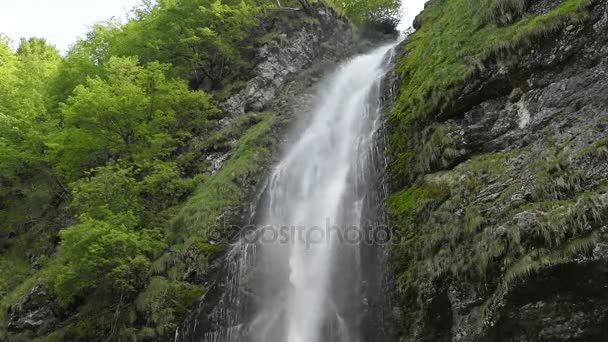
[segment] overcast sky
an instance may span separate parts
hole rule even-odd
[[[113,17],[124,18],[127,12],[141,1],[139,0],[0,0],[0,32],[10,37],[14,42],[18,42],[21,37],[41,37],[46,38],[48,42],[54,45],[64,53],[79,37],[83,37],[93,24]]]
[[[140,2],[140,0],[0,0],[0,33],[4,33],[17,43],[21,37],[42,37],[63,52],[67,51],[68,47],[75,42],[78,37],[83,37],[90,27],[94,24],[114,17],[123,18],[128,11]],[[405,17],[400,26],[402,30],[410,26],[414,18],[423,8],[425,0],[402,0]]]
[[[424,4],[429,0],[402,0],[402,12],[404,15],[398,27],[399,30],[402,31],[409,28],[412,24],[415,17],[424,9]]]

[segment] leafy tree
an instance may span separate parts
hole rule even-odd
[[[42,216],[50,209],[59,186],[50,165],[45,159],[45,124],[47,93],[47,81],[53,75],[60,60],[57,50],[49,45],[42,39],[22,40],[16,55],[11,51],[5,39],[0,39],[0,113],[0,182],[0,220],[6,224],[6,228],[2,233],[26,230],[32,225],[40,222]]]
[[[78,85],[85,84],[88,78],[97,76],[101,76],[103,70],[102,66],[109,58],[108,46],[114,31],[118,28],[108,25],[95,25],[93,29],[87,33],[86,38],[78,41],[71,47],[66,56],[61,62],[58,67],[58,71],[55,76],[51,81],[51,92],[50,97],[53,102],[55,111],[59,111],[59,104],[65,102],[72,94],[74,90]]]
[[[2,80],[0,83],[0,112],[6,115],[14,110],[13,106],[10,101],[17,95],[17,83],[18,59],[10,48],[8,39],[0,34],[0,80]]]
[[[161,246],[151,231],[133,231],[126,226],[110,222],[96,220],[85,216],[83,222],[63,230],[60,234],[62,241],[60,247],[60,257],[63,263],[54,274],[52,280],[54,291],[60,302],[66,305],[83,296],[95,293],[103,298],[107,298],[110,303],[123,304],[135,295],[148,282],[150,257],[155,250],[159,249]]]
[[[203,176],[199,176],[191,179],[184,178],[175,162],[166,162],[156,161],[148,167],[147,173],[143,178],[141,184],[143,197],[147,203],[147,207],[157,213],[168,208],[179,204],[191,193],[194,188],[197,181],[202,180]]]
[[[138,19],[130,21],[121,31],[114,42],[113,52],[119,55],[138,55],[144,63],[158,61],[174,65],[176,74],[191,79],[195,88],[201,86],[207,89],[220,89],[226,80],[237,75],[245,64],[243,57],[244,41],[250,29],[255,23],[255,16],[259,11],[259,5],[252,1],[186,0],[161,0],[155,7],[147,6],[145,10],[140,12]]]
[[[82,178],[75,182],[72,186],[72,192],[73,198],[72,205],[78,212],[96,220],[121,219],[120,224],[130,227],[135,227],[138,223],[138,217],[142,210],[141,202],[139,198],[140,186],[133,176],[133,168],[122,168],[116,163],[109,163],[108,165],[96,168],[92,172],[88,172],[88,177]]]
[[[87,177],[79,180],[72,185],[73,206],[79,213],[80,223],[62,230],[60,234],[61,239],[60,252],[61,267],[54,276],[53,283],[55,291],[62,303],[68,304],[82,295],[94,293],[113,302],[123,303],[145,285],[147,281],[150,258],[154,252],[162,247],[161,239],[156,231],[141,228],[139,217],[142,208],[139,196],[140,186],[134,177],[132,168],[122,168],[116,163],[111,163],[106,166],[98,167]]]
[[[62,107],[66,131],[54,145],[63,169],[69,177],[76,177],[82,169],[102,164],[107,160],[124,158],[134,161],[142,161],[166,157],[173,153],[182,140],[190,137],[197,130],[205,127],[206,116],[215,111],[209,96],[202,92],[191,92],[185,82],[166,78],[165,73],[170,66],[154,62],[141,67],[133,57],[111,57],[104,67],[103,75],[88,79],[85,85],[77,86],[74,93]]]
[[[57,49],[51,45],[47,44],[46,40],[39,38],[31,38],[27,40],[22,38],[16,54],[20,62],[19,70],[17,76],[20,81],[18,87],[22,90],[19,97],[15,100],[22,114],[40,120],[44,120],[48,108],[51,104],[49,95],[50,91],[49,84],[49,80],[53,78],[57,72],[58,67],[61,61],[61,57]]]
[[[351,20],[356,24],[362,26],[367,26],[378,29],[382,29],[388,31],[394,30],[398,22],[399,18],[400,0],[344,0],[342,1],[333,1],[337,6],[343,9]]]

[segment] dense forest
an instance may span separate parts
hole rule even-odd
[[[24,298],[33,292],[44,294],[45,305],[59,321],[37,331],[11,332],[10,341],[41,339],[47,341],[169,340],[195,302],[206,291],[204,281],[209,257],[223,250],[226,242],[214,240],[214,230],[223,229],[216,221],[222,210],[241,199],[238,177],[256,169],[267,148],[268,132],[274,121],[273,113],[247,113],[226,126],[219,124],[224,115],[217,104],[246,81],[255,49],[279,35],[268,30],[268,22],[280,21],[291,11],[305,11],[314,4],[307,1],[223,0],[148,0],[131,12],[127,23],[107,22],[95,26],[84,39],[77,41],[64,56],[42,38],[23,39],[14,52],[7,38],[0,39],[0,257],[0,340],[8,337],[9,315],[24,304]],[[359,32],[371,28],[393,29],[399,3],[394,0],[347,0],[329,4],[351,21]],[[208,172],[209,162],[201,159],[201,150],[219,150],[236,139],[236,152],[220,172]]]

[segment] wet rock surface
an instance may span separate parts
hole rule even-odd
[[[37,285],[30,292],[20,305],[16,306],[9,311],[8,316],[8,323],[7,327],[8,331],[15,333],[26,331],[32,331],[39,335],[43,335],[53,330],[56,324],[60,321],[59,317],[59,309],[57,305],[46,289],[42,285]]]
[[[323,59],[333,59],[351,53],[353,39],[350,24],[342,19],[336,11],[329,7],[322,5],[316,5],[313,9],[309,24],[302,25],[296,30],[291,29],[279,35],[279,39],[275,40],[260,48],[257,54],[253,75],[244,88],[228,98],[221,106],[225,112],[233,116],[249,111],[263,111],[289,79],[291,77]]]
[[[313,95],[307,92],[306,87],[319,80],[323,72],[335,66],[336,61],[340,60],[353,53],[355,47],[352,26],[333,9],[325,5],[317,4],[312,9],[310,14],[300,10],[293,13],[295,22],[301,22],[301,25],[287,26],[281,24],[267,29],[272,32],[282,32],[273,40],[259,48],[253,62],[254,66],[250,78],[243,88],[231,95],[219,105],[225,116],[218,124],[225,127],[237,117],[247,112],[273,111],[284,117],[293,110],[285,105],[299,106]],[[211,175],[218,171],[232,154],[232,148],[225,151],[201,151],[203,158],[208,166],[206,173]],[[283,10],[293,12],[293,8]],[[299,100],[290,101],[291,97]]]
[[[568,22],[551,35],[536,40],[513,56],[493,56],[486,61],[484,68],[471,78],[441,110],[436,111],[425,125],[435,130],[442,126],[447,132],[443,150],[444,161],[431,164],[431,170],[418,174],[425,179],[456,179],[442,184],[447,194],[443,202],[430,213],[430,217],[446,209],[446,201],[452,205],[448,214],[455,223],[473,208],[480,209],[481,222],[478,235],[489,234],[486,240],[499,246],[491,257],[484,278],[469,274],[456,277],[447,272],[434,282],[423,285],[417,302],[403,293],[395,294],[394,301],[400,303],[402,312],[419,309],[417,321],[395,335],[396,339],[409,341],[608,341],[608,234],[608,207],[604,185],[608,176],[608,150],[605,146],[608,133],[608,7],[604,1],[594,1],[589,7],[589,16],[581,22]],[[479,168],[476,163],[500,155],[507,161],[496,174],[487,171],[492,165]],[[530,3],[529,11],[543,13],[562,2],[542,0]],[[431,144],[429,135],[420,133],[411,137],[419,145]],[[475,189],[464,194],[457,183],[475,184]],[[475,248],[475,242],[463,240],[457,243]],[[563,233],[551,235],[558,227]]]

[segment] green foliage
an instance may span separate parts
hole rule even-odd
[[[47,81],[55,75],[60,61],[60,55],[55,48],[47,44],[44,39],[32,38],[28,40],[22,40],[16,54],[12,52],[5,41],[0,40],[0,76],[2,76],[2,85],[0,85],[0,113],[22,119],[41,119],[45,117],[49,90]]]
[[[57,197],[61,196],[61,187],[50,165],[45,158],[45,133],[48,128],[46,107],[48,103],[48,81],[55,72],[60,57],[57,51],[43,40],[34,38],[21,41],[17,54],[10,50],[6,41],[0,38],[0,125],[0,199],[0,221],[3,225],[0,235],[0,244],[3,249],[18,245],[33,237],[28,235],[43,227],[50,231],[54,228],[48,217],[49,211],[53,209]],[[38,250],[37,246],[30,244],[31,250]],[[24,250],[17,250],[16,254],[23,255]],[[8,240],[9,235],[17,238]]]
[[[185,281],[192,269],[204,270],[209,256],[220,251],[224,245],[210,242],[203,235],[196,235],[188,243],[168,247],[165,232],[174,236],[175,226],[168,228],[186,199],[199,186],[198,197],[212,196],[214,221],[231,205],[238,205],[244,193],[235,182],[260,169],[261,160],[267,156],[265,144],[273,115],[246,115],[222,129],[217,129],[218,111],[211,96],[203,92],[190,90],[192,86],[218,89],[247,74],[252,45],[257,37],[251,35],[262,2],[237,1],[177,0],[145,3],[125,26],[112,22],[95,26],[86,38],[76,43],[63,58],[42,39],[23,40],[16,52],[11,51],[5,38],[0,39],[0,177],[0,250],[1,338],[5,337],[6,309],[19,304],[35,284],[47,285],[72,317],[42,340],[168,339],[204,289]],[[233,141],[238,141],[228,171],[215,174],[208,183],[205,175],[194,175],[202,169],[201,150],[230,149]],[[206,182],[215,187],[229,186],[229,194],[218,191],[202,195]],[[33,334],[26,332],[10,338],[34,339]]]
[[[146,285],[149,275],[149,255],[162,246],[156,240],[153,231],[134,231],[128,227],[112,222],[100,221],[84,216],[83,222],[63,230],[60,235],[62,239],[59,258],[64,262],[51,280],[54,291],[60,303],[67,305],[78,299],[93,293],[97,295],[124,301],[133,296]]]
[[[523,43],[532,36],[539,35],[539,31],[548,32],[575,15],[583,15],[585,11],[583,5],[589,0],[566,0],[558,7],[543,15],[527,15],[512,25],[498,28],[495,24],[483,24],[483,19],[487,7],[480,5],[489,3],[505,3],[505,0],[459,0],[453,1],[439,0],[431,4],[421,15],[422,27],[413,35],[402,53],[403,57],[398,66],[398,71],[403,81],[394,115],[407,121],[422,117],[439,108],[449,106],[444,100],[450,96],[449,91],[457,84],[467,79],[485,58],[498,49]]]
[[[106,51],[108,45],[110,36],[107,32],[106,26],[100,25],[96,25],[91,31],[87,33],[87,38],[79,41],[74,44],[67,53],[66,57],[59,63],[57,74],[50,80],[51,90],[50,96],[54,103],[54,111],[58,111],[59,104],[65,102],[73,92],[75,88],[79,85],[85,84],[89,77],[101,76],[103,72],[103,66],[110,56]]]
[[[140,194],[144,201],[146,209],[154,211],[156,213],[182,203],[185,198],[190,195],[198,183],[203,182],[206,176],[202,175],[198,175],[193,178],[184,178],[175,162],[170,162],[154,161],[148,168],[144,168],[146,174],[140,184]]]
[[[369,26],[378,28],[387,27],[390,29],[394,29],[398,22],[399,16],[400,1],[394,0],[348,0],[344,1],[330,1],[346,14],[351,21],[357,25],[364,26]]]
[[[203,131],[207,125],[207,117],[216,111],[208,95],[202,92],[191,92],[183,81],[169,79],[164,75],[169,66],[154,62],[143,67],[138,65],[136,59],[112,57],[104,67],[103,77],[88,78],[86,86],[77,86],[74,93],[62,107],[65,123],[65,130],[56,139],[55,152],[61,168],[69,178],[77,178],[83,168],[99,165],[110,159],[124,158],[139,162],[169,157],[184,140]]]
[[[152,330],[146,329],[142,329],[138,334],[141,338],[172,335],[175,331],[180,317],[184,317],[191,309],[196,300],[202,295],[204,291],[201,287],[185,282],[168,280],[160,277],[153,277],[146,289],[139,294],[135,302],[137,311],[149,320],[149,326],[154,327]]]
[[[143,63],[157,61],[173,64],[173,75],[189,78],[197,86],[203,86],[207,89],[219,89],[230,79],[238,75],[246,64],[242,56],[247,53],[249,44],[245,42],[249,32],[255,23],[255,15],[259,13],[260,7],[255,1],[184,0],[158,1],[157,5],[150,5],[136,12],[136,20],[131,20],[122,28],[112,23],[96,28],[96,34],[105,36],[107,43],[101,52],[105,59],[107,55],[124,56],[138,56]]]
[[[125,217],[137,218],[142,209],[141,201],[139,197],[140,186],[133,177],[133,172],[132,168],[122,168],[117,164],[111,163],[106,166],[96,168],[93,172],[89,173],[88,177],[80,179],[73,184],[71,193],[73,197],[72,206],[79,212],[93,219],[102,220],[110,218],[116,215],[122,215]],[[137,225],[136,221],[128,226]]]
[[[46,110],[51,104],[51,100],[49,96],[51,90],[47,82],[56,75],[61,58],[58,51],[52,46],[48,45],[44,39],[36,38],[31,38],[28,40],[22,39],[16,54],[19,60],[21,65],[17,76],[20,80],[19,88],[27,91],[27,97],[20,96],[18,101],[21,110],[28,113],[29,117],[34,117],[40,120],[45,118]]]
[[[173,234],[180,236],[179,240],[189,237],[200,236],[206,238],[214,236],[213,232],[217,229],[222,229],[222,223],[218,221],[225,208],[235,207],[239,205],[245,195],[244,187],[247,186],[246,180],[253,174],[261,171],[269,154],[269,146],[273,139],[268,135],[275,122],[275,115],[271,113],[258,113],[261,121],[246,132],[239,141],[233,155],[223,168],[206,182],[202,184],[188,201],[175,219]]]

